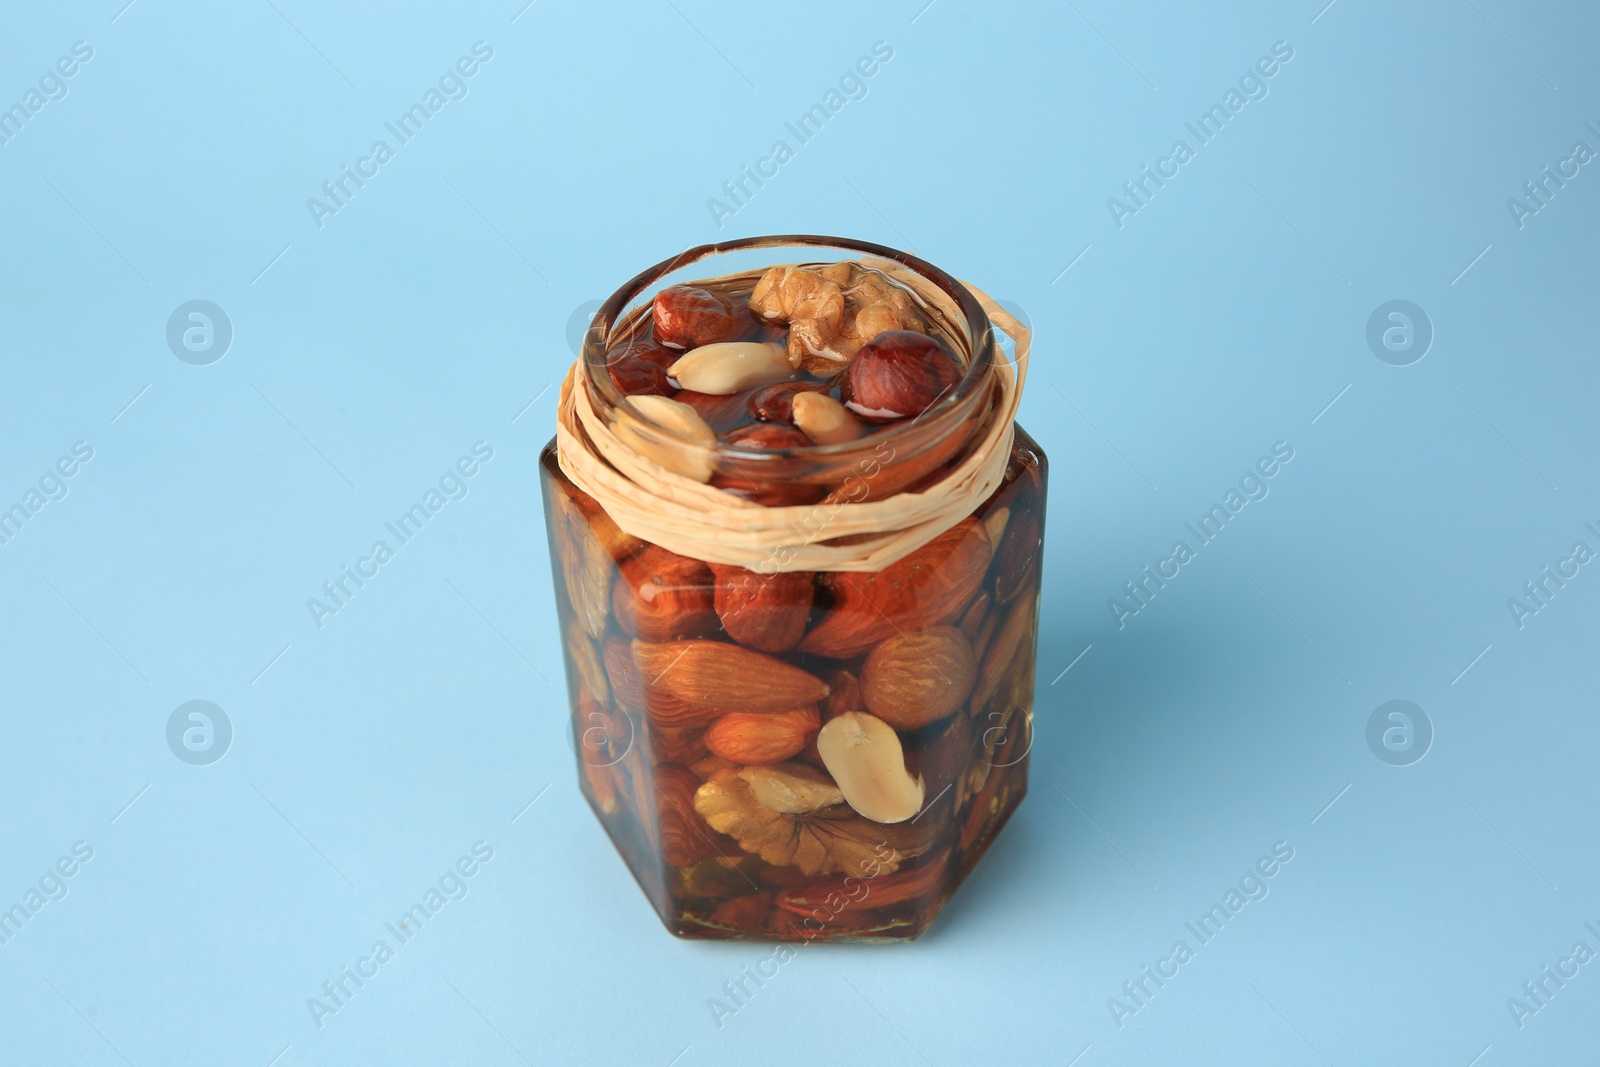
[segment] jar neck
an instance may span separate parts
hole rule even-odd
[[[962,378],[946,395],[920,415],[849,442],[770,451],[719,443],[710,449],[671,428],[647,423],[639,431],[663,447],[704,450],[716,478],[751,485],[814,487],[828,498],[854,502],[874,500],[929,484],[982,440],[993,419],[998,395],[993,332],[986,314],[966,287],[936,267],[894,249],[833,237],[782,236],[750,239],[689,250],[638,275],[610,297],[600,309],[584,340],[579,379],[597,416],[614,424],[627,401],[605,370],[606,352],[643,332],[655,293],[669,286],[729,277],[737,284],[758,277],[765,266],[808,265],[858,258],[914,291],[936,331],[966,368]]]

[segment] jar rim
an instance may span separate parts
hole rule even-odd
[[[718,441],[714,453],[741,462],[767,462],[801,458],[847,457],[862,450],[927,437],[930,426],[937,426],[959,411],[964,417],[973,397],[993,383],[996,346],[991,321],[973,293],[952,275],[917,256],[877,243],[824,235],[791,234],[755,236],[695,246],[643,270],[620,287],[601,304],[584,335],[580,353],[588,389],[604,409],[618,410],[627,398],[604,370],[610,336],[627,306],[657,281],[685,267],[727,253],[782,247],[830,249],[877,257],[900,265],[933,284],[954,303],[964,321],[969,358],[964,374],[954,387],[920,415],[852,441],[784,449],[750,449]],[[676,428],[662,425],[633,410],[629,415],[647,422],[653,431],[688,445],[704,445]]]

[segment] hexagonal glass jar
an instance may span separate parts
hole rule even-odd
[[[541,455],[541,475],[582,791],[666,927],[680,937],[802,941],[906,941],[924,931],[984,853],[1025,794],[1032,725],[1036,633],[1045,509],[1046,459],[1036,442],[1017,426],[1003,483],[953,528],[881,573],[790,573],[771,577],[682,556],[620,530],[601,506],[565,477],[553,439]],[[747,293],[767,266],[876,258],[894,262],[943,290],[960,314],[929,317],[967,369],[959,384],[921,416],[843,444],[774,451],[719,447],[714,462],[747,489],[812,487],[822,509],[854,478],[872,499],[935,482],[995,417],[997,335],[972,293],[942,271],[893,249],[836,238],[786,236],[695,248],[632,279],[603,305],[587,335],[576,381],[602,418],[626,402],[605,369],[607,352],[647,321],[657,291],[707,278]],[[892,720],[907,774],[922,781],[923,799],[914,817],[878,823],[843,803],[816,744],[820,726],[843,714],[875,711]]]

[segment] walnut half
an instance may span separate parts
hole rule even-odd
[[[887,330],[910,330],[927,333],[926,322],[911,292],[880,273],[847,261],[816,268],[788,266],[772,267],[762,276],[750,298],[750,309],[766,323],[787,323],[790,328],[787,351],[791,365],[818,376],[828,376],[842,369],[863,345]]]
[[[787,763],[777,769],[789,772],[787,788],[775,791],[770,783],[739,768],[719,771],[697,790],[693,806],[712,828],[736,839],[743,850],[757,855],[770,864],[796,867],[808,877],[840,871],[860,877],[893,872],[902,862],[926,851],[932,841],[929,835],[910,825],[886,826],[872,823],[841,803],[803,812],[778,811],[762,803],[761,796],[774,801],[780,792],[786,800],[803,800],[807,803],[780,803],[780,807],[805,807],[814,801],[831,799],[823,777],[811,769]]]

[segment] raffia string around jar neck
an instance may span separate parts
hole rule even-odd
[[[925,488],[861,502],[831,501],[795,506],[764,506],[682,475],[641,454],[617,434],[595,407],[581,377],[587,372],[582,361],[575,363],[563,382],[558,410],[557,443],[559,465],[568,479],[597,502],[622,531],[686,557],[768,573],[795,571],[876,572],[898,561],[972,514],[1000,485],[1012,453],[1014,421],[1026,375],[1031,332],[979,289],[966,285],[994,324],[1014,340],[1014,357],[1009,361],[995,344],[993,366],[999,389],[986,432],[943,479]],[[889,261],[868,257],[862,264],[895,277],[927,301],[950,305],[949,297],[924,278]]]

